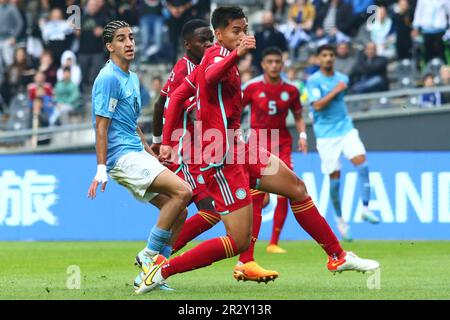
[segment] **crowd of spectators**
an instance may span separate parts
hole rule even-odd
[[[0,115],[7,115],[11,104],[18,95],[25,95],[29,109],[39,111],[41,123],[49,126],[68,123],[80,116],[89,115],[90,90],[96,75],[107,59],[101,38],[104,24],[113,19],[124,19],[135,29],[137,36],[137,67],[149,64],[165,64],[168,70],[181,54],[180,30],[184,23],[193,18],[203,18],[208,20],[214,0],[46,0],[0,0],[0,101]],[[450,0],[272,0],[260,2],[259,10],[247,12],[257,41],[258,49],[241,60],[239,66],[244,82],[260,73],[261,54],[264,48],[276,46],[282,49],[286,66],[285,75],[301,89],[306,78],[319,69],[314,52],[319,45],[329,43],[336,46],[336,68],[350,77],[349,93],[363,93],[390,90],[392,65],[405,68],[418,75],[415,79],[400,79],[398,83],[425,87],[450,84]],[[150,74],[153,81],[143,82],[141,87],[145,115],[150,115],[152,101],[165,80],[165,73]],[[439,95],[426,95],[421,98],[424,106],[432,106],[450,102],[450,94],[444,93]],[[81,9],[80,26],[70,19],[74,12],[66,9],[73,5]]]

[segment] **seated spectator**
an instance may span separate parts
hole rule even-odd
[[[358,58],[350,74],[350,77],[352,85],[350,89],[350,93],[365,93],[389,90],[389,84],[387,76],[387,58],[376,55],[376,45],[372,42],[367,43],[367,44],[363,54]]]
[[[63,71],[63,80],[57,82],[55,89],[55,100],[58,113],[62,124],[66,124],[69,123],[69,113],[73,111],[78,111],[81,106],[81,96],[80,91],[78,85],[74,83],[71,79],[71,67],[65,67]]]
[[[33,81],[33,77],[36,72],[32,65],[31,59],[28,57],[24,48],[17,48],[15,53],[14,62],[6,71],[3,85],[1,89],[1,93],[7,104],[8,104],[15,94],[26,89],[27,85]]]
[[[336,52],[335,69],[342,73],[346,75],[350,74],[355,63],[356,59],[354,52],[349,42],[342,42],[337,44],[336,48]]]
[[[73,29],[64,18],[63,13],[60,8],[55,8],[51,10],[50,16],[48,21],[44,22],[41,27],[42,33],[42,37],[46,45],[52,53],[53,60],[59,59],[64,51],[68,50],[71,46],[73,38]]]
[[[269,47],[278,47],[284,54],[284,58],[287,58],[287,53],[288,49],[287,42],[284,35],[279,31],[275,28],[275,24],[273,15],[271,11],[265,11],[263,15],[263,29],[255,33],[255,38],[258,45],[258,49],[252,52],[253,56],[253,65],[257,71],[257,73],[263,73],[260,65],[261,61],[261,55],[264,50]]]
[[[56,83],[57,79],[57,68],[54,62],[52,55],[50,51],[44,51],[40,58],[39,66],[38,67],[38,71],[42,72],[45,74],[45,78],[53,87]]]
[[[320,67],[317,54],[316,53],[312,53],[308,59],[308,65],[304,70],[304,77],[303,81],[306,81],[309,77],[311,75],[318,71],[320,68]]]
[[[80,85],[82,77],[81,70],[81,69],[77,64],[77,60],[75,55],[72,51],[68,50],[62,54],[61,59],[61,65],[60,67],[57,71],[57,80],[62,82],[63,78],[64,69],[69,67],[71,76],[71,81],[78,86]]]
[[[34,82],[28,85],[28,97],[30,101],[33,101],[37,96],[37,92],[39,89],[43,89],[45,95],[52,96],[53,96],[53,88],[51,84],[47,82],[46,83],[46,78],[44,73],[42,71],[38,71],[35,75],[34,78]]]
[[[371,23],[367,23],[367,29],[370,34],[370,40],[376,44],[377,50],[377,54],[384,57],[389,58],[393,58],[395,55],[394,42],[395,44],[395,34],[393,34],[393,24],[392,19],[388,16],[386,6],[379,6],[376,12],[375,20]]]
[[[36,97],[32,102],[32,117],[30,118],[31,122],[29,128],[34,129],[45,128],[50,126],[49,116],[48,113],[44,111],[44,100],[40,97]],[[33,135],[31,139],[31,143],[34,148],[38,145],[47,145],[51,143],[51,138],[46,135]]]
[[[440,69],[440,84],[443,86],[450,86],[450,65],[442,65]],[[444,104],[450,104],[450,91],[447,91],[442,93],[442,99]]]
[[[441,105],[441,96],[440,92],[426,92],[428,93],[424,93],[419,96],[419,106],[422,108],[430,108],[437,107]],[[435,86],[434,81],[434,75],[432,74],[426,74],[423,78],[423,87],[426,88],[432,88]]]
[[[348,41],[350,37],[354,35],[353,24],[353,10],[352,5],[344,0],[331,0],[321,4],[317,10],[313,28],[316,37],[321,40],[321,42],[335,43],[343,41]]]

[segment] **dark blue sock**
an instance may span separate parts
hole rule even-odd
[[[171,245],[165,245],[161,251],[160,250],[160,254],[164,256],[164,257],[168,259],[171,255],[172,253],[172,249],[173,249]]]

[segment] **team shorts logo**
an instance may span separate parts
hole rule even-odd
[[[245,190],[246,189],[240,188],[238,189],[237,189],[235,193],[236,197],[240,200],[242,200],[246,198],[247,194]]]
[[[200,173],[197,178],[197,182],[200,184],[205,184],[205,182],[203,177]]]
[[[148,169],[144,169],[142,172],[142,176],[145,178],[148,178],[150,175],[150,173]]]
[[[282,101],[288,101],[290,97],[289,93],[287,91],[283,91],[280,96]]]

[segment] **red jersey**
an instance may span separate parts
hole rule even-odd
[[[239,58],[237,55],[237,49],[231,52],[217,43],[206,50],[202,62],[197,68],[196,72],[187,78],[187,81],[196,86],[197,92],[197,106],[200,111],[200,118],[202,122],[203,149],[208,148],[208,146],[214,144],[211,148],[213,159],[204,159],[207,164],[213,163],[218,164],[222,163],[228,151],[230,141],[228,136],[227,129],[239,129],[242,110],[242,96],[240,75],[236,64]],[[208,130],[213,129],[221,133],[221,141],[214,139],[208,142]],[[220,154],[215,151],[220,150]],[[221,146],[217,145],[222,142]]]
[[[196,64],[191,61],[187,55],[184,55],[174,66],[170,74],[166,83],[160,93],[160,95],[167,97],[166,104],[164,110],[163,122],[167,121],[167,109],[169,104],[169,100],[172,94],[180,84],[182,84],[186,76],[192,73],[197,66]],[[176,119],[175,122],[171,124],[172,129],[171,133],[175,130],[179,130],[176,132],[182,133],[186,129],[193,136],[193,125],[191,121],[184,121],[185,116],[187,119],[188,115],[186,112],[183,117]],[[171,146],[174,147],[178,145],[180,136],[182,134],[177,134],[176,136],[169,140]],[[192,100],[187,99],[185,102],[185,108],[195,102],[192,98]],[[186,125],[186,128],[183,127]]]
[[[302,109],[298,89],[294,86],[282,80],[277,84],[271,84],[267,81],[265,76],[262,75],[249,81],[245,86],[243,92],[243,106],[250,105],[251,119],[250,127],[257,129],[279,129],[281,133],[289,132],[286,125],[286,120],[289,110],[296,114],[302,114]]]

